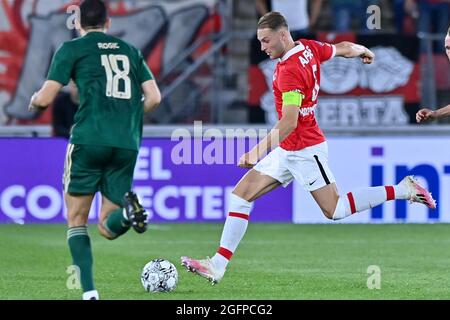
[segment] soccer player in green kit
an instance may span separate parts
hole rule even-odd
[[[117,238],[133,227],[139,234],[147,230],[147,215],[136,196],[131,190],[134,169],[142,136],[143,114],[153,110],[160,104],[161,96],[158,86],[140,51],[125,42],[106,33],[111,24],[104,1],[99,0],[84,0],[80,6],[80,16],[76,23],[79,28],[81,37],[64,43],[54,55],[46,82],[42,87],[31,99],[29,110],[45,108],[52,102],[60,89],[73,79],[79,89],[80,103],[72,130],[66,156],[63,180],[68,221],[67,239],[74,265],[78,266],[84,301],[100,299],[93,280],[93,259],[90,241],[87,231],[88,214],[95,194],[99,190],[102,195],[102,203],[98,227],[101,235],[110,240]]]

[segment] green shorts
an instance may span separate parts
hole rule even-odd
[[[88,145],[79,145],[69,144],[67,148],[64,170],[63,181],[64,189],[65,193],[82,195],[93,194],[99,191],[108,199],[119,206],[123,207],[123,198],[126,192],[130,191],[132,185],[134,169],[137,158],[138,152],[133,150],[104,146]]]

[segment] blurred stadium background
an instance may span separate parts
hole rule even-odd
[[[209,223],[215,230],[206,232],[202,247],[193,253],[206,255],[215,249],[226,213],[227,194],[245,172],[230,161],[238,156],[239,144],[246,133],[229,134],[231,129],[256,130],[271,128],[274,120],[271,86],[271,63],[259,49],[255,34],[258,13],[255,0],[183,0],[163,1],[124,0],[108,2],[113,21],[110,32],[133,44],[142,51],[161,88],[164,100],[158,110],[145,118],[144,138],[135,172],[135,188],[155,225],[180,222],[169,235],[182,243],[183,224]],[[320,2],[319,16],[312,25],[297,34],[303,37],[334,43],[347,40],[365,44],[377,54],[376,63],[367,67],[356,61],[337,58],[323,65],[321,87],[317,118],[329,140],[330,164],[342,192],[360,186],[398,183],[405,174],[413,174],[429,188],[438,203],[438,210],[429,210],[423,206],[392,202],[341,221],[354,224],[356,244],[364,233],[359,224],[388,223],[420,223],[423,229],[409,229],[398,241],[420,236],[421,232],[436,233],[444,245],[450,240],[446,224],[434,230],[435,223],[450,223],[450,126],[447,120],[421,125],[415,124],[415,112],[424,106],[434,109],[450,104],[450,65],[444,51],[444,39],[449,23],[449,1],[325,1],[309,1],[309,11]],[[68,115],[52,106],[42,113],[29,113],[27,109],[30,96],[44,82],[53,53],[61,43],[76,37],[76,31],[65,26],[72,13],[65,10],[77,1],[51,0],[1,0],[0,6],[0,225],[1,252],[10,256],[10,260],[2,259],[0,270],[9,270],[12,264],[27,263],[14,259],[15,237],[26,230],[35,234],[26,245],[36,245],[37,252],[48,249],[48,244],[39,242],[48,230],[59,235],[64,246],[64,227],[56,226],[65,222],[61,178],[67,141],[57,130]],[[265,223],[267,230],[261,232],[261,237],[270,237],[272,227],[285,224],[288,231],[297,224],[329,223],[310,196],[294,183],[287,188],[275,191],[256,202],[251,221]],[[193,127],[193,121],[202,121],[203,132],[214,128],[223,133],[224,139],[204,139],[200,149],[194,149],[190,157],[192,164],[176,164],[171,154],[180,140],[171,138],[176,129],[185,129],[194,136],[200,137]],[[434,278],[427,264],[416,273],[421,280],[413,283],[416,295],[408,296],[408,280],[401,280],[404,287],[393,289],[388,298],[423,298],[444,297],[446,292],[420,291],[423,274],[430,283],[449,282],[448,277]],[[358,290],[343,295],[284,295],[281,287],[272,298],[361,298]],[[0,298],[7,298],[21,276],[34,278],[23,269],[10,280],[0,280],[5,290],[0,290]],[[408,251],[409,258],[433,248],[434,257],[441,257],[443,265],[447,263],[431,237],[421,248]],[[371,14],[365,11],[372,4],[380,7],[380,28],[368,29],[366,23]],[[153,245],[148,256],[157,256],[165,253],[175,260],[181,248],[189,250],[190,246],[163,249]],[[235,156],[211,152],[212,147],[231,142]],[[13,298],[45,298],[45,289],[33,295],[14,293]],[[65,267],[70,263],[68,254],[61,258],[60,278],[65,281]],[[68,87],[61,94],[60,105],[70,104]],[[98,199],[90,212],[90,222],[97,221]],[[393,241],[397,233],[384,229],[376,229]],[[383,258],[383,241],[371,251]],[[362,259],[359,268],[363,275],[370,262]],[[293,241],[308,229],[299,229],[292,233]],[[330,238],[341,233],[344,229],[330,229]],[[250,239],[259,239],[256,231],[249,227]],[[191,241],[196,237],[195,232],[185,232]],[[366,295],[362,298],[383,298],[382,295]],[[137,236],[128,236],[130,247]],[[31,224],[25,230],[16,224]],[[242,293],[242,298],[251,298],[251,293]],[[271,298],[269,293],[254,298]],[[194,288],[195,280],[185,279]],[[342,273],[348,265],[341,265]]]

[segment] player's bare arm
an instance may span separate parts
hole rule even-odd
[[[248,152],[241,156],[238,166],[245,168],[251,168],[263,157],[269,152],[273,149],[278,146],[279,143],[289,136],[292,131],[297,127],[298,119],[298,106],[294,105],[284,105],[282,111],[282,116],[281,118],[267,136]]]
[[[375,57],[374,53],[367,48],[365,46],[346,41],[339,43],[335,45],[336,49],[336,56],[348,58],[352,58],[359,57],[361,58],[364,64],[368,64],[372,63]]]
[[[157,84],[155,80],[149,80],[142,83],[141,86],[144,96],[144,112],[150,112],[155,110],[159,105],[161,101],[161,94]]]
[[[437,110],[433,110],[426,108],[420,109],[416,114],[416,119],[417,123],[421,123],[424,122],[438,119],[448,117],[450,116],[450,105],[448,105],[444,107]]]
[[[44,109],[50,105],[53,101],[60,90],[64,86],[58,82],[51,80],[47,80],[42,87],[38,92],[34,93],[31,99],[29,107],[29,112],[37,109]]]

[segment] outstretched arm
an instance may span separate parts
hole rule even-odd
[[[360,57],[363,63],[368,64],[372,63],[375,57],[374,53],[364,46],[350,42],[346,41],[339,43],[335,45],[336,51],[336,55],[341,57],[350,58]]]
[[[416,113],[416,119],[417,123],[425,122],[429,120],[434,120],[450,116],[450,105],[448,105],[444,107],[437,110],[433,110],[426,108],[424,108],[420,110]]]
[[[31,99],[29,107],[29,111],[33,111],[37,109],[44,109],[48,107],[53,101],[60,90],[63,86],[62,84],[56,81],[51,80],[47,80],[39,91],[34,93]]]

